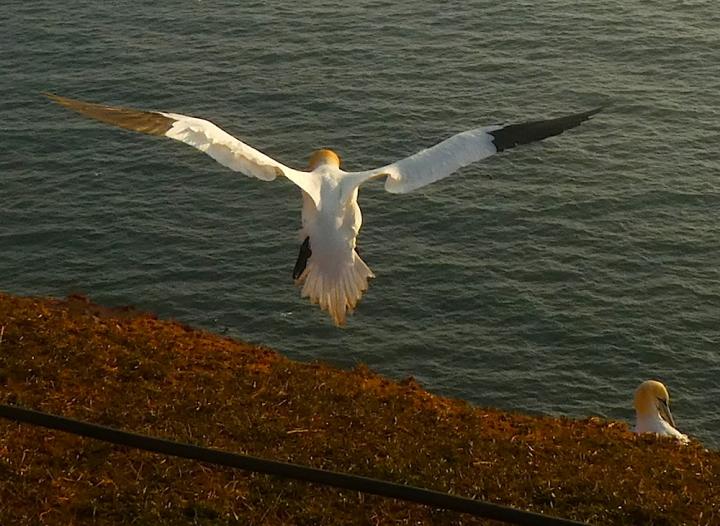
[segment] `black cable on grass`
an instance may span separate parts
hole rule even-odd
[[[581,525],[585,523],[545,515],[421,488],[403,485],[365,477],[329,471],[288,463],[263,459],[141,435],[15,406],[0,404],[0,417],[18,422],[30,424],[153,452],[287,478],[315,483],[423,504],[517,525],[542,526]]]

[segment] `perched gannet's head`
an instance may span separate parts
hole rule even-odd
[[[636,390],[634,400],[634,405],[637,417],[644,416],[654,416],[659,414],[662,418],[672,426],[675,427],[675,423],[669,408],[669,394],[666,388],[661,382],[653,380],[649,380],[642,383]]]
[[[309,160],[308,167],[311,171],[322,165],[326,164],[336,168],[340,168],[340,158],[334,151],[327,149],[321,149],[313,152]]]

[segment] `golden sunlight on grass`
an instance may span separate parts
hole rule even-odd
[[[235,341],[128,309],[105,309],[76,296],[62,301],[0,295],[0,401],[160,437],[259,456],[411,484],[597,524],[720,524],[720,453],[706,450],[695,442],[685,447],[673,440],[631,434],[625,424],[597,419],[571,420],[503,412],[429,394],[414,381],[392,382],[362,367],[343,372],[324,365],[295,363],[267,348]],[[481,524],[471,517],[412,504],[144,453],[66,434],[0,420],[0,524],[419,524]]]

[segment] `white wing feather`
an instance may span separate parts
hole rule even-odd
[[[490,126],[470,130],[459,133],[433,146],[394,163],[373,171],[373,176],[386,175],[385,189],[392,193],[405,193],[409,192],[447,177],[461,168],[497,153],[497,149],[492,141],[493,137],[487,132],[502,128],[502,126]]]
[[[285,176],[301,188],[317,202],[319,201],[319,181],[309,173],[292,169],[264,154],[231,135],[209,121],[180,114],[140,110],[86,102],[50,94],[45,94],[52,100],[83,115],[126,129],[171,138],[189,145],[205,153],[221,164],[237,172],[266,181],[274,180],[278,175]]]
[[[459,133],[435,145],[406,158],[376,170],[353,174],[357,181],[383,176],[387,176],[385,186],[386,190],[393,193],[406,193],[447,177],[463,167],[486,158],[498,152],[557,135],[577,126],[602,110],[602,107],[591,110],[551,119],[508,125],[496,125],[477,128]]]
[[[205,153],[221,164],[235,171],[266,181],[274,180],[278,175],[287,177],[310,195],[316,203],[319,198],[318,188],[316,182],[310,173],[292,169],[264,154],[241,141],[209,121],[180,114],[158,112],[174,121],[171,128],[166,132],[165,136],[185,143]]]

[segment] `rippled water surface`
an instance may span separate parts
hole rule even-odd
[[[643,379],[659,378],[669,386],[678,427],[720,448],[720,76],[718,72],[720,12],[714,2],[569,1],[527,2],[364,2],[242,2],[4,1],[0,23],[0,289],[13,293],[60,296],[79,291],[106,305],[131,304],[202,327],[272,346],[293,358],[351,367],[360,361],[396,379],[412,375],[432,391],[502,408],[579,417],[594,415],[631,420],[633,390]],[[254,146],[292,166],[303,167],[311,150],[329,146],[341,153],[347,169],[367,169],[396,160],[468,127],[550,116],[611,103],[604,112],[580,128],[537,145],[523,147],[472,166],[453,177],[410,194],[390,195],[376,181],[361,188],[364,223],[358,246],[377,277],[346,329],[336,329],[319,309],[301,299],[290,278],[298,247],[300,192],[287,181],[262,182],[229,171],[184,144],[117,130],[76,116],[40,97],[42,90],[107,103],[184,113],[208,118]]]

